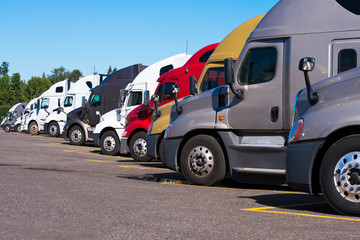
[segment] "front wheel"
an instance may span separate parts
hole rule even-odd
[[[331,206],[339,213],[349,215],[360,215],[360,135],[350,135],[339,140],[330,147],[326,153],[320,167],[320,184],[325,197]]]
[[[37,135],[39,134],[39,130],[38,126],[36,122],[32,122],[29,126],[29,131],[31,135]]]
[[[144,132],[138,132],[132,136],[129,143],[130,154],[132,158],[136,161],[143,162],[147,162],[152,160],[148,155],[147,150],[146,133]]]
[[[117,155],[120,153],[119,149],[119,140],[116,133],[112,131],[106,131],[101,137],[100,142],[101,152],[107,155],[113,155],[111,156]]]
[[[78,126],[73,126],[75,127],[72,127],[69,133],[70,144],[75,145],[81,146],[82,145],[85,143],[85,139],[84,132],[82,128]]]
[[[50,136],[53,137],[57,137],[61,134],[59,133],[60,131],[58,123],[54,122],[52,122],[49,124],[48,131]]]
[[[5,132],[9,133],[10,131],[10,125],[6,125],[4,128]]]
[[[210,186],[215,184],[223,180],[225,176],[226,172],[226,164],[224,155],[221,147],[214,137],[207,135],[199,135],[192,138],[185,144],[180,157],[180,164],[181,170],[185,177],[190,183],[198,185],[205,185]]]
[[[16,131],[20,133],[21,131],[21,124],[17,124],[19,125],[16,125],[15,130],[16,128]]]

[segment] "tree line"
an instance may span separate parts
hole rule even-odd
[[[27,81],[21,80],[21,76],[20,73],[15,73],[10,76],[8,75],[9,71],[9,63],[4,61],[0,67],[0,106],[6,105],[7,106],[11,106],[17,103],[22,102],[28,102],[32,99],[38,97],[45,91],[50,88],[53,84],[66,79],[77,80],[84,75],[82,73],[80,70],[76,69],[70,72],[63,67],[56,68],[51,71],[51,74],[46,76],[44,72],[41,77],[37,76],[33,76]],[[112,69],[110,65],[107,73],[108,75],[117,70],[116,68]]]

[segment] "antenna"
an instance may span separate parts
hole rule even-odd
[[[186,60],[187,62],[188,49],[188,39],[186,39]]]
[[[95,73],[95,66],[97,65],[94,65],[94,67],[93,76]]]

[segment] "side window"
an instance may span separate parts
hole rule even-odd
[[[215,50],[211,50],[205,53],[199,58],[199,62],[202,63],[203,62],[207,62],[207,61],[211,55],[214,51]]]
[[[172,92],[172,86],[176,84],[175,82],[167,82],[169,83],[165,83],[163,99],[164,101],[167,100],[171,100],[173,99]]]
[[[100,106],[101,96],[99,95],[93,95],[91,98],[90,103],[90,107],[95,107]]]
[[[133,106],[140,105],[142,102],[142,92],[140,91],[135,91],[137,92],[133,91],[135,92],[130,92],[128,103],[127,107],[128,106]]]
[[[64,107],[68,107],[72,106],[73,102],[73,97],[72,96],[68,96],[68,98],[67,96],[64,102]]]
[[[239,80],[238,78],[240,84],[256,84],[271,81],[275,77],[276,69],[277,52],[275,48],[269,47],[271,48],[263,48],[253,49],[249,51],[243,64],[239,76]]]
[[[48,98],[44,98],[42,101],[41,105],[41,109],[44,109],[49,107],[49,99]]]
[[[357,67],[357,52],[353,49],[344,49],[340,51],[338,55],[338,73],[340,73]]]
[[[159,87],[157,93],[156,91],[156,95],[158,95],[159,99],[159,104],[161,104],[162,100],[163,92],[163,88],[164,84],[161,84]]]
[[[203,92],[211,89],[225,84],[224,73],[224,68],[222,67],[220,68],[214,68],[208,69],[201,84],[201,88],[200,86],[201,92]]]
[[[58,93],[62,93],[63,91],[63,87],[61,86],[58,87],[57,86],[55,92]]]
[[[174,69],[173,65],[171,64],[166,66],[165,66],[161,68],[159,73],[160,75],[158,76],[162,76],[161,75]]]

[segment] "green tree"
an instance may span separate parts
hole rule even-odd
[[[28,82],[25,88],[25,96],[27,100],[28,101],[34,98],[39,96],[45,91],[50,88],[52,84],[49,79],[42,77],[44,78],[36,77],[32,77]]]
[[[23,94],[21,90],[21,81],[20,74],[18,73],[14,73],[12,77],[11,76],[10,87],[12,95],[12,99],[11,99],[13,104],[18,103],[23,99]]]
[[[4,61],[4,63],[3,61],[0,67],[0,75],[2,75],[2,76],[6,74],[8,74],[9,68],[9,63]]]
[[[81,77],[83,76],[81,71],[77,69],[74,70],[70,73],[69,78],[72,80],[77,80]]]
[[[69,78],[70,72],[66,70],[62,65],[61,67],[53,69],[52,71],[52,75],[48,76],[48,78],[52,84],[53,84],[66,79]]]
[[[107,72],[107,76],[108,75],[112,73],[112,67],[110,65]]]
[[[11,99],[10,83],[10,79],[8,75],[6,74],[4,74],[0,79],[0,105],[6,104],[10,103]]]

